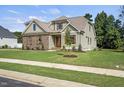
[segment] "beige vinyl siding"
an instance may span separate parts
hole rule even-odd
[[[40,32],[44,32],[44,30],[40,28],[37,24],[33,22],[32,24],[31,22],[31,24],[28,29],[27,29],[25,33],[35,33]],[[36,24],[36,30],[34,32],[33,28],[33,24]]]

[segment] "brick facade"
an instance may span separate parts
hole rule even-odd
[[[28,49],[33,50],[44,50],[45,48],[45,50],[49,48],[49,35],[39,35],[41,36],[37,35],[35,36],[23,36],[23,49],[27,49],[30,50]]]

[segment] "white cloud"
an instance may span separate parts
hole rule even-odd
[[[20,13],[14,10],[8,10],[8,12],[15,14],[19,14]]]
[[[25,22],[23,20],[19,19],[17,19],[16,22],[20,24],[23,24]]]
[[[37,19],[43,21],[47,21],[49,19],[45,16],[29,16],[28,18],[29,20],[33,19]]]
[[[50,8],[52,9],[44,10],[39,11],[44,14],[48,14],[57,15],[61,13],[61,11],[59,9],[55,8]]]
[[[17,23],[21,24],[24,23],[24,18],[22,21],[22,18],[16,17],[4,17],[3,20],[7,21],[5,22]]]
[[[29,16],[28,18],[31,20],[32,19],[40,19],[36,16]]]
[[[73,17],[70,15],[66,15],[66,17]]]
[[[62,13],[61,12],[59,9],[55,8],[51,8],[50,10],[49,8],[49,13],[55,15]]]

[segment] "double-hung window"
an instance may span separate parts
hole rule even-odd
[[[58,23],[57,26],[57,30],[61,30],[63,27],[62,23]]]

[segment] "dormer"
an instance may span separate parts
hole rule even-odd
[[[59,31],[63,29],[67,24],[68,23],[67,18],[66,16],[62,16],[56,19],[51,21],[51,23],[50,28],[55,31]]]

